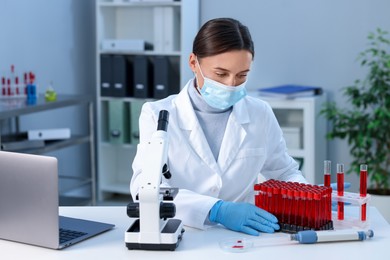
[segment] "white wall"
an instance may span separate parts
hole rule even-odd
[[[290,83],[320,86],[328,93],[330,99],[342,104],[346,101],[341,94],[341,88],[353,84],[354,80],[364,77],[364,71],[356,60],[358,54],[367,47],[366,38],[369,32],[374,31],[378,26],[390,32],[390,1],[386,0],[261,0],[201,0],[201,24],[212,18],[221,17],[234,17],[250,28],[255,45],[255,58],[247,87],[252,89]],[[338,140],[328,142],[328,158],[334,162],[342,162],[349,166],[351,159],[346,142]],[[358,189],[358,183],[355,175],[349,175],[345,178],[353,183],[352,191]]]
[[[50,81],[53,81],[55,90],[62,94],[90,94],[94,96],[95,86],[95,66],[94,61],[95,49],[94,0],[0,0],[0,77],[9,73],[11,64],[15,65],[17,74],[32,70],[36,75],[36,81],[40,94],[45,91]],[[87,131],[85,126],[86,118],[84,111],[76,108],[70,108],[63,110],[56,110],[35,115],[23,116],[21,120],[21,130],[42,128],[69,127],[76,132],[83,133]],[[73,148],[68,148],[52,154],[60,157],[59,161],[60,173],[73,174],[88,173],[88,166],[87,145]],[[80,162],[81,157],[81,164],[71,162]]]

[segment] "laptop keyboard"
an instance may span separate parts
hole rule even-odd
[[[61,228],[59,229],[60,233],[60,244],[64,243],[71,240],[82,236],[88,234],[84,232],[82,232],[71,230]]]

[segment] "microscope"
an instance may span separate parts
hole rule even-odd
[[[162,176],[169,179],[171,175],[167,166],[168,144],[168,137],[167,132],[169,113],[165,110],[161,110],[159,114],[157,129],[153,134],[149,142],[139,145],[144,145],[145,154],[147,155],[142,163],[142,170],[140,186],[135,202],[129,203],[127,207],[127,215],[131,218],[137,218],[125,233],[125,240],[127,249],[160,250],[169,250],[174,251],[177,247],[182,238],[184,231],[182,221],[174,218],[176,211],[175,205],[172,201],[178,192],[178,188],[160,188]]]

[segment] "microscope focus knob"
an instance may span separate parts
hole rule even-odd
[[[173,218],[175,216],[176,210],[175,204],[171,203],[167,203],[161,202],[160,205],[160,218],[166,220],[168,218]]]
[[[128,217],[135,218],[139,218],[140,212],[139,203],[135,202],[132,202],[127,205],[127,213]]]

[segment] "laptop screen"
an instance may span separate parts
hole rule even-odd
[[[0,151],[0,238],[25,243],[39,245],[53,248],[58,247],[59,220],[58,219],[58,182],[57,159],[53,157],[7,152]]]

